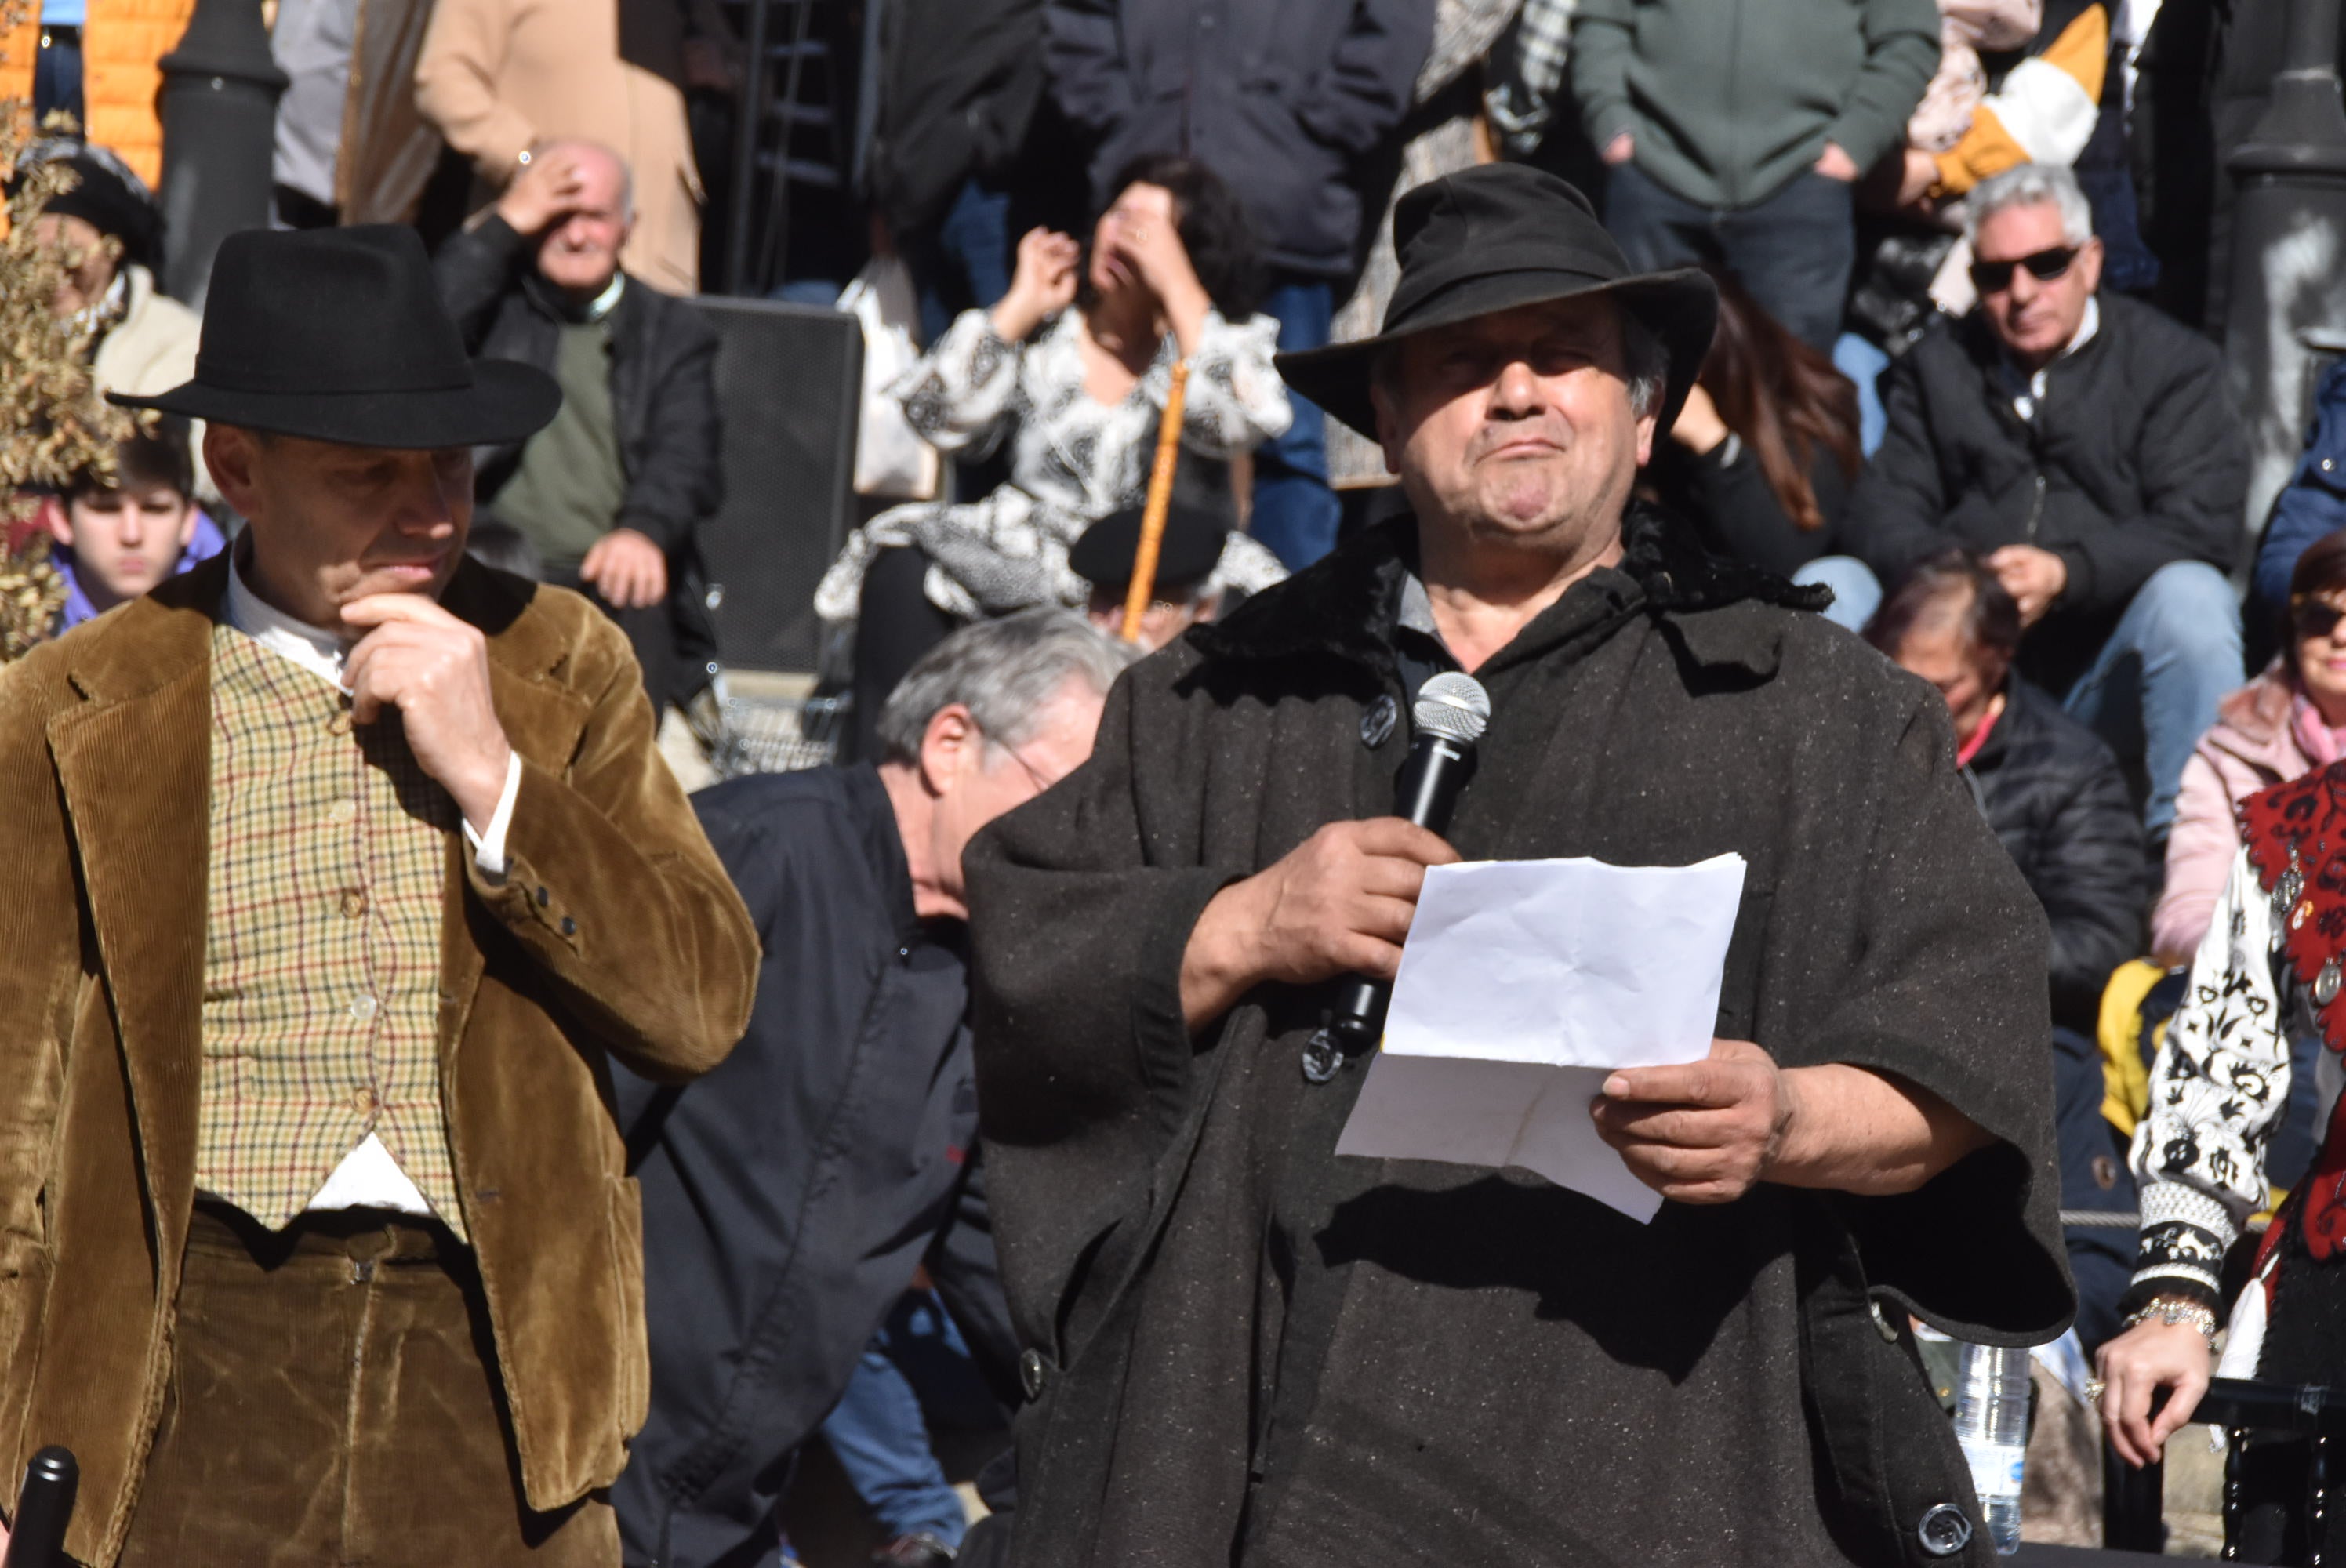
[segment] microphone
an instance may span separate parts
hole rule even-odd
[[[0,1568],[62,1568],[68,1562],[64,1551],[66,1528],[74,1509],[78,1481],[77,1463],[70,1450],[52,1445],[38,1451],[28,1463],[17,1502],[14,1530]]]
[[[1438,834],[1446,832],[1460,789],[1472,767],[1475,746],[1487,728],[1492,709],[1488,694],[1479,682],[1463,673],[1446,672],[1427,679],[1412,708],[1414,733],[1408,757],[1396,780],[1394,815]],[[1373,1043],[1381,1032],[1390,995],[1390,984],[1355,977],[1340,993],[1330,1027],[1362,1044]]]

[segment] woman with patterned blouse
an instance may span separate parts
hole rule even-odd
[[[2188,1420],[2209,1382],[2223,1260],[2250,1214],[2266,1207],[2265,1155],[2289,1098],[2291,1036],[2318,1035],[2316,1126],[2325,1129],[2312,1165],[2280,1208],[2258,1249],[2249,1285],[2231,1312],[2219,1375],[2302,1384],[2334,1383],[2346,1366],[2346,1126],[2337,1115],[2346,1014],[2346,762],[2270,788],[2241,807],[2242,846],[2192,967],[2188,992],[2153,1066],[2148,1109],[2132,1146],[2143,1219],[2127,1330],[2102,1349],[2103,1413],[2117,1452],[2137,1466],[2157,1459],[2166,1439]],[[2307,1492],[2303,1441],[2251,1441],[2235,1459],[2239,1488],[2227,1526],[2231,1544],[2247,1562],[2299,1561],[2296,1535]],[[2346,1550],[2346,1507],[2324,1513],[2325,1555]],[[2162,1387],[2172,1396],[2155,1417],[2151,1402]]]
[[[818,587],[814,607],[825,622],[855,621],[858,728],[918,656],[960,624],[1044,604],[1083,605],[1089,588],[1066,565],[1067,549],[1093,522],[1144,500],[1172,365],[1188,361],[1182,431],[1187,481],[1206,490],[1198,474],[1284,432],[1291,418],[1287,394],[1272,365],[1279,323],[1253,311],[1257,269],[1252,240],[1235,197],[1214,173],[1187,158],[1159,154],[1132,164],[1086,249],[1069,236],[1035,229],[1021,239],[1011,290],[990,311],[967,311],[891,389],[915,430],[944,452],[982,458],[1008,444],[1009,481],[975,502],[896,506],[855,532]],[[1270,550],[1234,532],[1216,574],[1215,587],[1256,592],[1286,575]]]

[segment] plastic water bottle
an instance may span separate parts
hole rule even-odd
[[[1967,1461],[1989,1533],[1998,1554],[2012,1554],[2019,1548],[2025,1437],[2031,1384],[2029,1352],[2025,1349],[1964,1344],[1960,1354],[1954,1429]]]

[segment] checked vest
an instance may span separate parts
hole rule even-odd
[[[277,1229],[299,1216],[347,1153],[373,1132],[444,1223],[464,1235],[441,1100],[438,1053],[443,910],[449,839],[459,824],[454,799],[414,762],[395,712],[354,728],[346,698],[332,685],[222,623],[213,633],[209,881],[197,1186]]]

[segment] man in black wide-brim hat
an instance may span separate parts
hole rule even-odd
[[[1630,502],[1636,471],[1675,413],[1709,340],[1714,299],[1696,274],[1633,275],[1576,189],[1523,167],[1487,166],[1416,188],[1395,209],[1401,280],[1378,338],[1281,360],[1291,385],[1381,443],[1414,514],[1350,541],[1328,559],[1136,667],[1110,698],[1093,760],[1064,785],[996,823],[968,852],[982,1121],[1003,1271],[1025,1349],[1013,1561],[1025,1568],[1150,1563],[1774,1565],[1994,1561],[1964,1458],[1916,1361],[1910,1314],[1966,1339],[2026,1343],[2055,1336],[2073,1310],[2054,1207],[2044,921],[1961,783],[1936,694],[1810,612],[1804,591],[1703,554],[1685,527]],[[1682,866],[1731,850],[1749,864],[1707,1062],[1614,1073],[1589,1115],[1630,1170],[1666,1199],[1649,1225],[1523,1173],[1334,1155],[1368,1064],[1313,1043],[1343,975],[1392,976],[1426,867],[1458,860],[1590,856],[1622,866]],[[1389,816],[1416,687],[1454,669],[1488,689],[1491,721],[1445,838]]]
[[[10,1021],[0,1118],[0,1475],[47,1443],[72,1449],[82,1478],[66,1546],[76,1561],[108,1567],[274,1563],[615,1568],[620,1553],[607,1489],[644,1415],[646,1371],[638,1197],[610,1109],[607,1055],[669,1082],[714,1065],[743,1030],[758,960],[756,933],[653,741],[653,718],[623,634],[587,602],[468,562],[472,448],[542,426],[558,394],[536,369],[468,361],[412,230],[362,228],[231,236],[218,254],[193,381],[134,403],[206,420],[209,467],[248,525],[230,552],[38,648],[0,677],[0,808],[12,830],[9,897],[0,901],[0,1016]]]

